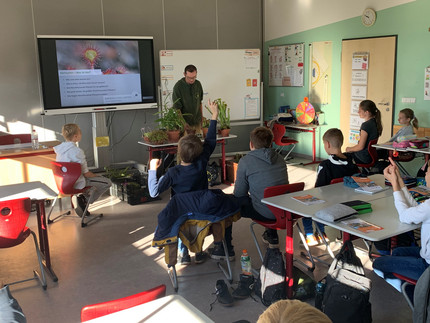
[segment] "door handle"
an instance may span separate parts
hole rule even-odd
[[[379,105],[383,105],[388,106],[391,104],[388,102],[381,102],[379,103],[377,104]]]

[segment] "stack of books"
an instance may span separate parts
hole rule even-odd
[[[416,186],[417,181],[416,177],[409,176],[403,175],[402,174],[402,178],[405,184],[408,188]],[[385,180],[385,185],[388,186],[392,186],[391,182],[386,179]]]
[[[429,198],[430,198],[430,188],[429,188],[426,186],[416,186],[418,187],[408,188],[408,190],[414,199],[419,203],[421,203],[425,200]]]
[[[359,187],[355,189],[356,192],[370,194],[374,194],[385,190],[389,188],[386,187],[382,187],[378,185],[376,185],[376,183],[370,179],[366,177],[361,177],[351,176],[352,179],[356,182]]]
[[[370,203],[368,202],[363,201],[359,200],[352,200],[354,201],[350,201],[341,203],[354,209],[359,214],[363,214],[372,212],[372,208]]]

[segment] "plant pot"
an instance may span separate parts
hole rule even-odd
[[[168,132],[167,130],[168,140],[171,143],[175,143],[179,141],[180,137],[180,130],[169,130]]]
[[[208,128],[202,128],[203,137],[205,138],[206,137],[208,132]]]
[[[221,137],[228,137],[230,132],[230,129],[228,128],[226,129],[220,129],[219,131],[219,135],[220,133]]]

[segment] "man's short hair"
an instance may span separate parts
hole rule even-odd
[[[70,123],[72,124],[67,124],[63,125],[62,130],[62,134],[65,139],[69,141],[71,141],[73,137],[74,136],[78,134],[80,130],[79,126],[76,124]]]
[[[253,129],[251,133],[250,134],[250,140],[255,149],[266,148],[270,148],[273,140],[273,133],[269,128],[263,127],[258,127],[254,129]]]
[[[335,148],[340,148],[342,147],[344,138],[342,133],[341,130],[340,130],[336,128],[331,128],[324,133],[323,137],[323,141],[328,141],[332,147],[333,146]]]
[[[187,72],[192,73],[196,71],[197,71],[197,70],[196,66],[189,64],[191,65],[187,65],[184,70],[185,75]]]
[[[200,139],[195,135],[191,134],[183,137],[179,140],[178,147],[178,152],[181,159],[183,161],[187,163],[191,163],[199,156],[200,156],[203,150],[203,145]]]

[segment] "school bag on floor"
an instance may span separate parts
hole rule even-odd
[[[413,323],[426,323],[430,322],[430,267],[428,267],[420,277],[417,282],[414,292],[414,296]]]
[[[372,321],[371,314],[371,305],[369,301],[371,285],[371,280],[365,277],[363,267],[360,259],[356,256],[353,245],[351,241],[346,241],[330,267],[326,279],[326,285],[323,297],[321,310],[335,323],[367,323]]]
[[[283,256],[279,249],[280,248],[268,248],[265,255],[261,269],[255,285],[255,294],[260,297],[262,302],[266,307],[277,301],[286,298],[286,285],[285,281],[286,277],[286,271]]]

